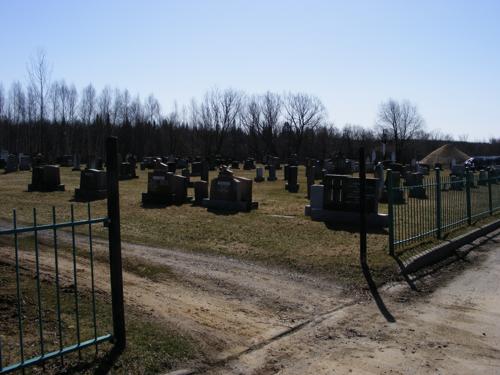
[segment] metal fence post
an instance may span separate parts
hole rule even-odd
[[[109,246],[112,305],[113,327],[114,342],[117,349],[124,350],[126,341],[125,326],[122,265],[121,246],[120,221],[119,193],[118,170],[118,149],[116,137],[108,137],[106,141],[107,181],[107,196]]]
[[[392,170],[388,168],[387,173],[387,178],[388,184],[387,188],[388,200],[388,205],[389,227],[389,251],[390,255],[394,255],[394,213],[393,208],[394,210],[393,203],[393,183]]]
[[[441,239],[442,234],[441,213],[441,183],[440,170],[439,168],[435,168],[435,173],[436,195],[436,213],[435,211],[436,217],[436,235],[437,239]]]
[[[492,191],[492,185],[491,174],[489,170],[488,170],[487,174],[488,180],[488,193],[489,209],[490,215],[493,215],[493,210]]]
[[[366,206],[366,177],[365,162],[364,149],[362,146],[359,150],[359,179],[360,187],[359,185],[360,213],[360,261],[362,266],[366,265],[367,261],[367,229]]]
[[[471,197],[471,185],[472,181],[471,180],[470,172],[467,167],[465,173],[466,194],[466,209],[467,221],[468,225],[472,225],[472,218]]]

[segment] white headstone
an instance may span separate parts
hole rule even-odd
[[[395,151],[392,151],[391,154],[391,160],[392,162],[396,162],[396,155]]]

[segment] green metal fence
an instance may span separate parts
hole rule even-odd
[[[389,248],[391,255],[396,250],[434,238],[440,239],[448,232],[464,226],[471,225],[473,221],[492,215],[500,210],[500,178],[496,175],[480,175],[467,171],[463,177],[449,176],[442,176],[441,171],[437,169],[432,173],[425,177],[421,183],[413,185],[400,183],[396,186],[393,181],[393,173],[389,170],[387,176],[388,185],[387,189],[388,197],[389,229]]]
[[[55,207],[52,207],[51,224],[40,225],[37,221],[37,211],[33,208],[33,225],[27,226],[19,226],[15,209],[12,215],[12,228],[0,230],[0,237],[9,237],[12,242],[12,249],[14,253],[14,268],[16,283],[16,311],[18,338],[18,344],[14,347],[4,348],[3,342],[0,342],[0,374],[4,374],[44,362],[52,358],[60,357],[62,361],[64,355],[93,345],[97,347],[100,342],[110,341],[112,337],[110,333],[99,334],[98,317],[96,313],[96,298],[94,278],[94,253],[92,243],[92,226],[96,224],[104,224],[108,222],[108,217],[92,218],[90,203],[87,207],[88,217],[84,220],[75,220],[73,204],[71,207],[71,221],[58,223]],[[80,292],[78,288],[77,255],[76,237],[75,229],[84,225],[88,230],[88,261],[90,268],[91,287],[90,291],[92,307],[91,308],[93,331],[92,337],[86,338],[81,337],[80,322],[82,317],[80,313]],[[71,312],[65,311],[62,317],[60,273],[61,246],[59,236],[62,229],[70,229],[71,243],[71,258],[72,264],[74,305]],[[41,280],[43,276],[40,270],[40,259],[41,253],[39,243],[39,236],[45,236],[45,232],[50,233],[53,251],[52,255],[53,261],[55,296],[55,306],[47,306],[47,301],[42,299],[42,291]],[[35,305],[37,316],[35,321],[25,322],[26,310],[31,307],[23,305],[24,301],[22,286],[26,284],[26,280],[21,280],[21,269],[28,270],[33,276],[34,281],[32,287],[36,290]],[[46,316],[49,310],[54,310],[56,323],[57,341],[57,349],[48,351],[47,338],[44,334],[44,326],[50,318]],[[34,269],[20,261],[20,241],[33,236],[33,251],[35,260]],[[36,323],[38,355],[27,358],[26,351],[25,332],[29,329],[33,333],[35,329],[24,325]],[[63,327],[72,311],[74,315],[71,320],[75,325],[73,341],[72,345],[63,345],[69,340]],[[19,360],[15,363],[5,363],[2,354]],[[13,354],[17,349],[18,355]],[[11,241],[4,241],[5,245]]]
[[[0,320],[0,374],[5,374],[18,370],[24,372],[26,368],[40,364],[44,366],[49,359],[59,358],[62,365],[68,353],[77,352],[81,360],[82,349],[93,346],[97,352],[99,343],[112,342],[119,352],[125,347],[125,329],[122,274],[118,180],[117,138],[113,137],[107,140],[107,161],[108,213],[106,217],[92,218],[90,202],[84,219],[76,220],[74,205],[70,206],[70,221],[58,222],[54,206],[51,212],[51,224],[38,224],[37,209],[33,209],[32,225],[19,226],[17,211],[13,210],[11,228],[0,229],[0,239],[6,262],[1,262],[0,283],[11,282],[13,299],[1,300],[2,304],[10,304],[15,313],[8,317],[9,323]],[[92,230],[94,225],[103,225],[108,228],[109,240],[109,267],[111,303],[107,303],[110,310],[110,324],[101,323],[103,317],[96,308],[95,259]],[[90,273],[90,285],[82,290],[79,284],[78,270]],[[11,298],[10,294],[0,293],[0,298]],[[68,281],[70,285],[62,285],[62,276]],[[67,262],[65,269],[61,267],[61,261]],[[50,281],[42,284],[48,276]],[[86,335],[81,334],[84,327]],[[6,310],[10,306],[1,306]],[[41,270],[42,264],[46,270]]]

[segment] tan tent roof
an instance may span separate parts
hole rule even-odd
[[[454,158],[457,164],[462,164],[471,157],[469,156],[454,146],[449,144],[446,144],[433,151],[421,160],[419,164],[432,165],[439,163],[444,165],[452,163],[451,162]]]

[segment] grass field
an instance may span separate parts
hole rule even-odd
[[[360,273],[352,271],[358,268],[358,233],[345,229],[333,230],[319,222],[314,222],[304,215],[304,206],[308,203],[306,196],[305,169],[300,167],[299,172],[300,191],[296,194],[285,192],[282,171],[278,171],[278,181],[254,183],[253,192],[254,200],[259,202],[259,208],[249,213],[225,214],[216,214],[190,204],[160,208],[142,208],[141,203],[141,193],[146,191],[147,181],[147,171],[137,170],[140,178],[120,182],[122,240],[137,243],[171,248],[181,250],[222,254],[277,265],[284,265],[300,270],[320,273],[350,284],[361,279]],[[31,223],[33,206],[37,208],[39,224],[51,222],[51,206],[56,206],[57,221],[69,220],[70,206],[76,188],[79,184],[80,175],[69,168],[61,168],[61,180],[67,191],[44,193],[26,191],[31,177],[31,171],[0,175],[0,190],[3,198],[0,202],[0,219],[12,221],[12,209],[16,208],[19,221],[25,224]],[[375,275],[389,275],[394,262],[387,254],[387,235],[383,233],[369,235],[369,261]],[[92,202],[93,217],[106,215],[106,200]],[[86,218],[86,204],[74,202],[76,218]],[[256,171],[235,170],[235,175],[253,178]],[[105,229],[95,227],[95,235],[105,236]],[[216,177],[216,172],[210,172],[210,178]]]

